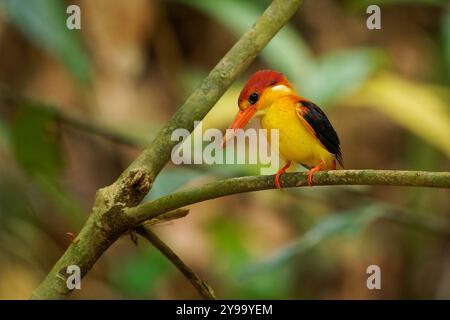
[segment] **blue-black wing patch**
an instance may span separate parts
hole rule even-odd
[[[311,127],[313,129],[316,136],[323,145],[329,152],[333,154],[341,166],[343,166],[343,161],[341,152],[340,147],[340,141],[337,134],[324,112],[315,104],[307,100],[300,100],[300,110],[301,114],[305,120]]]

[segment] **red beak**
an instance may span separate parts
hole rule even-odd
[[[254,105],[244,110],[240,110],[236,116],[234,120],[230,126],[229,129],[235,130],[239,129],[243,129],[248,123],[257,110],[256,105]],[[229,139],[233,138],[234,135],[227,136],[227,134],[226,134],[222,142],[222,147],[225,147],[226,143]]]

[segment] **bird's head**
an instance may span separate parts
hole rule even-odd
[[[239,111],[229,129],[235,129],[244,128],[250,120],[251,118],[263,115],[266,107],[272,104],[277,99],[283,96],[294,94],[294,90],[284,75],[278,72],[270,70],[263,70],[255,73],[250,79],[242,90],[238,100]]]

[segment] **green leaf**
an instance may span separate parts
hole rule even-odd
[[[275,268],[285,264],[292,259],[303,254],[312,249],[324,241],[339,235],[348,236],[354,236],[363,230],[365,226],[385,213],[384,208],[378,205],[371,205],[348,212],[337,212],[321,221],[299,238],[295,240],[289,245],[276,252],[270,257],[262,261],[249,266],[244,271],[240,273],[239,278],[244,279],[249,278],[261,272],[272,272]]]
[[[11,130],[11,138],[12,148],[17,161],[29,174],[34,175],[41,174],[54,177],[60,173],[63,166],[58,139],[57,121],[53,112],[47,109],[37,106],[25,105],[20,107],[17,115],[13,122]]]
[[[32,41],[40,47],[57,56],[80,82],[87,84],[90,78],[90,70],[88,57],[80,41],[77,31],[67,29],[66,22],[66,8],[63,1],[57,0],[29,0],[25,1],[17,0],[1,0],[0,4],[4,4],[9,17],[14,24]]]
[[[24,219],[28,219],[32,220],[36,218],[32,208],[32,205],[28,196],[20,186],[15,179],[9,176],[7,172],[6,173],[0,172],[0,221],[2,222],[0,225],[0,230],[6,227],[8,220],[14,217]]]
[[[36,184],[49,198],[52,202],[69,220],[72,226],[77,227],[82,225],[84,218],[83,209],[73,196],[69,190],[61,183],[60,178],[64,165],[60,149],[58,123],[55,114],[51,108],[27,104],[20,107],[12,123],[10,135],[11,146],[17,162],[32,178]]]

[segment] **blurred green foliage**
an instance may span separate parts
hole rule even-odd
[[[23,33],[26,36],[38,46],[48,51],[59,58],[76,78],[76,79],[85,84],[89,83],[91,75],[89,59],[80,41],[79,36],[76,31],[68,30],[66,26],[66,8],[61,0],[29,0],[25,1],[9,0],[1,0],[0,5],[4,5],[10,19]]]
[[[258,63],[286,74],[300,92],[326,109],[350,107],[372,107],[396,124],[410,132],[399,162],[393,165],[417,169],[442,170],[443,159],[450,154],[449,136],[450,30],[450,15],[447,9],[443,14],[437,38],[443,59],[435,64],[440,79],[413,81],[392,71],[393,60],[382,47],[357,46],[315,54],[294,23],[286,25],[264,50]],[[391,213],[382,202],[371,198],[355,201],[369,192],[365,188],[348,188],[342,193],[328,193],[324,188],[315,188],[313,192],[276,194],[272,200],[275,204],[273,210],[280,215],[280,220],[293,220],[292,229],[301,236],[274,252],[264,253],[265,260],[255,256],[249,234],[251,227],[229,209],[218,208],[212,212],[213,217],[203,225],[210,248],[215,255],[205,279],[213,278],[212,287],[219,286],[218,295],[225,298],[266,298],[314,297],[310,290],[294,288],[299,277],[305,284],[312,273],[322,277],[324,270],[331,273],[342,250],[325,251],[326,246],[342,249],[349,240],[362,241],[365,227]],[[60,244],[39,225],[48,207],[39,203],[43,193],[74,230],[85,218],[81,205],[61,178],[66,169],[59,133],[60,129],[56,114],[41,103],[29,102],[18,106],[11,121],[0,119],[0,149],[8,149],[32,186],[32,193],[3,171],[0,181],[0,255],[15,256],[31,265],[37,262],[46,270]],[[35,45],[58,58],[80,83],[87,84],[94,78],[87,53],[83,46],[79,32],[66,30],[64,1],[56,0],[0,0],[11,22]],[[108,267],[106,279],[121,296],[135,298],[158,298],[159,288],[177,272],[162,255],[146,243],[114,260]],[[255,22],[268,1],[225,0],[221,1],[187,0],[172,0],[171,4],[196,10],[222,25],[237,38]],[[197,182],[201,177],[220,178],[259,173],[259,166],[221,166],[169,167],[160,174],[146,200],[158,198]],[[236,98],[243,83],[242,79],[231,87],[204,120],[204,127],[224,128],[237,110]],[[414,189],[406,191],[407,196],[397,201],[417,216],[428,218],[441,205],[434,203],[437,193],[433,190]],[[404,4],[446,6],[448,1],[435,0],[381,1],[362,1],[348,0],[341,5],[353,13],[364,14],[368,4],[393,5]],[[419,246],[424,249],[417,259],[427,255],[429,243],[413,234],[403,232],[396,238],[413,257]],[[187,64],[179,71],[185,78],[178,75],[187,93],[208,70]]]
[[[385,58],[381,50],[372,48],[356,48],[329,54],[319,58],[314,58],[307,45],[294,27],[287,23],[261,53],[261,57],[274,69],[283,72],[294,85],[300,89],[300,93],[311,98],[317,103],[326,107],[334,101],[347,95],[352,92],[381,66]],[[236,0],[221,1],[219,6],[215,1],[190,0],[176,0],[194,7],[204,12],[225,25],[238,37],[248,30],[261,14],[263,7],[256,2],[249,1],[245,2]]]
[[[108,274],[109,280],[123,293],[132,298],[139,298],[147,296],[156,297],[155,292],[165,277],[172,273],[173,268],[163,255],[143,243],[136,252],[131,253],[116,264],[114,264]]]
[[[33,102],[25,102],[21,105],[19,105],[13,121],[8,129],[9,142],[14,156],[17,162],[35,183],[47,196],[58,209],[66,215],[73,226],[80,226],[83,222],[83,210],[78,202],[67,188],[62,185],[61,178],[64,168],[64,163],[59,139],[60,131],[57,116],[53,109],[43,105],[34,104]]]
[[[298,31],[290,25],[286,25],[263,51],[260,55],[270,68],[282,71],[303,94],[326,108],[343,101],[353,100],[352,105],[365,106],[369,105],[388,115],[391,119],[433,145],[445,154],[449,152],[448,140],[450,124],[448,116],[448,105],[435,90],[424,84],[412,84],[395,77],[372,77],[381,70],[389,68],[388,57],[382,48],[355,48],[328,53],[320,57],[314,57]],[[289,291],[289,278],[293,277],[292,270],[294,258],[302,257],[330,239],[354,237],[362,232],[366,226],[381,217],[391,213],[384,205],[373,201],[371,204],[342,211],[331,212],[329,216],[322,219],[291,244],[270,255],[266,260],[251,264],[252,259],[246,247],[245,232],[236,221],[228,217],[215,224],[211,232],[217,251],[221,253],[219,263],[227,277],[234,275],[242,287],[235,288],[234,296],[243,297],[272,297],[282,298],[284,293]],[[218,5],[212,2],[195,0],[176,0],[200,10],[226,26],[237,36],[245,32],[258,17],[262,9],[261,5],[255,2],[227,1]],[[217,127],[217,119],[223,118],[233,101],[225,97],[205,119],[205,127]],[[442,36],[447,62],[448,60],[450,31],[448,15],[443,19]],[[419,148],[415,148],[412,158],[419,159],[428,154]],[[411,190],[417,203],[421,197],[429,192]],[[410,166],[432,170],[433,165],[425,160],[426,168],[420,164]],[[367,5],[348,1],[349,6],[366,9]],[[444,1],[416,1],[420,3],[442,5]],[[366,82],[381,89],[376,92],[365,86]],[[382,5],[398,3],[398,1],[381,1]],[[237,91],[243,85],[241,83],[229,91]],[[423,118],[428,122],[422,123]]]
[[[411,5],[424,5],[439,6],[443,7],[448,4],[448,0],[346,0],[345,3],[348,6],[352,7],[352,8],[361,10],[366,8],[370,5],[377,5],[381,6],[396,5],[408,4]]]
[[[29,174],[34,175],[39,174],[56,177],[61,173],[63,166],[58,138],[58,133],[57,123],[54,113],[37,105],[27,105],[19,108],[12,125],[11,136],[12,147],[14,151],[17,161]]]
[[[380,73],[377,77],[367,82],[362,90],[353,96],[347,103],[348,106],[354,106],[363,107],[369,105],[380,111],[398,124],[402,126],[437,148],[446,155],[450,155],[450,139],[448,139],[450,132],[450,116],[448,104],[433,88],[422,83],[416,83],[403,79],[395,74],[387,73]]]
[[[290,280],[292,276],[292,269],[290,266],[272,271],[269,277],[267,274],[246,279],[236,277],[241,271],[243,266],[249,263],[252,259],[249,242],[249,236],[243,228],[240,219],[222,215],[211,222],[208,227],[209,230],[214,252],[219,252],[215,262],[217,265],[216,277],[234,280],[228,283],[224,290],[224,297],[244,299],[276,299],[288,298]]]
[[[364,227],[384,214],[384,208],[376,204],[369,204],[371,205],[353,209],[343,212],[337,211],[328,217],[323,219],[318,223],[309,229],[306,233],[289,245],[276,252],[270,257],[263,261],[248,267],[242,273],[239,277],[244,278],[251,277],[258,273],[267,273],[271,272],[276,268],[289,262],[292,258],[300,256],[309,250],[312,250],[315,246],[336,236],[345,237],[353,237],[364,230]]]

